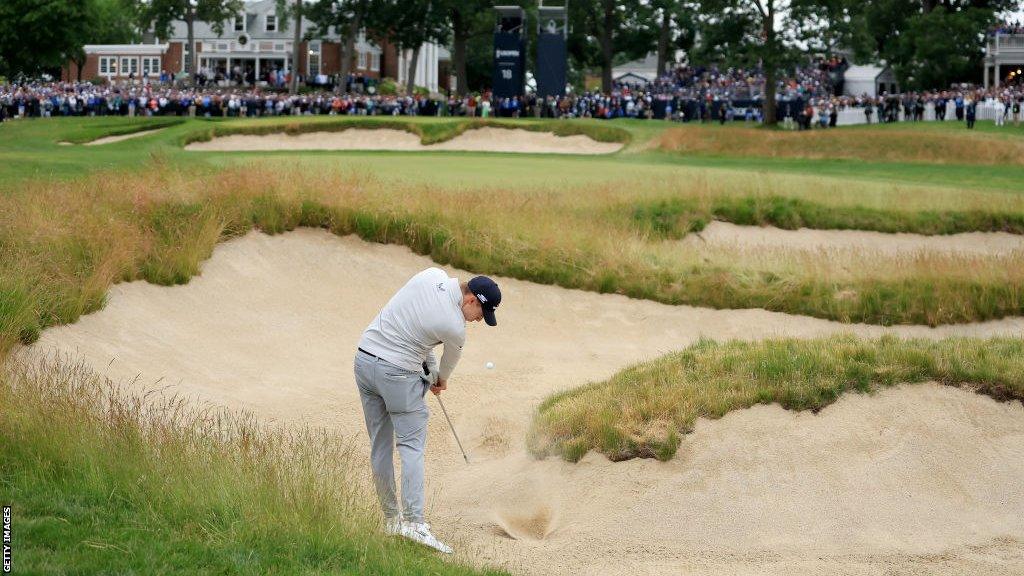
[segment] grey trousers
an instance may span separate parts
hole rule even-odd
[[[365,421],[371,445],[371,465],[375,486],[382,509],[387,518],[398,518],[399,514],[395,488],[395,478],[392,449],[397,445],[402,464],[402,508],[404,520],[411,522],[424,522],[424,457],[429,411],[423,398],[430,384],[429,379],[420,372],[413,372],[357,351],[354,366],[356,383],[359,389]]]

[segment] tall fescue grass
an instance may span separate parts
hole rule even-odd
[[[718,419],[729,412],[761,404],[779,403],[785,409],[817,411],[836,401],[843,393],[870,392],[898,384],[934,381],[953,386],[965,386],[1000,400],[1024,400],[1024,338],[997,338],[991,339],[953,338],[937,341],[888,337],[866,341],[848,335],[808,340],[788,339],[719,343],[705,339],[679,352],[627,368],[607,380],[548,397],[539,408],[528,437],[529,448],[536,456],[557,455],[574,462],[593,449],[615,460],[643,457],[667,460],[674,455],[684,435],[692,431],[697,418]]]
[[[382,536],[372,491],[355,471],[365,468],[353,461],[351,443],[335,435],[315,429],[269,428],[248,415],[201,407],[155,390],[145,394],[129,394],[81,364],[62,357],[34,358],[18,354],[0,368],[0,500],[12,506],[16,543],[13,560],[16,573],[197,574],[479,574],[470,568],[444,562],[421,547]]]
[[[871,162],[913,162],[943,164],[1024,165],[1024,141],[986,133],[971,133],[965,130],[956,134],[923,133],[917,130],[902,129],[872,130],[817,130],[796,132],[765,130],[748,128],[709,129],[705,127],[694,126],[668,129],[652,140],[648,148],[681,153],[744,157],[794,158],[833,160],[841,159]]]
[[[695,251],[664,241],[696,227],[680,222],[707,222],[718,199],[742,195],[742,187],[722,189],[706,180],[627,188],[616,185],[522,190],[511,187],[441,188],[418,184],[394,184],[352,169],[336,168],[310,172],[295,168],[242,166],[226,169],[174,169],[155,163],[149,171],[128,174],[112,172],[61,183],[35,181],[0,196],[0,353],[18,342],[33,342],[45,326],[71,322],[101,307],[107,288],[114,282],[140,279],[164,285],[188,282],[218,242],[257,228],[272,234],[302,226],[321,227],[341,235],[354,233],[369,241],[402,244],[439,262],[486,274],[499,274],[544,283],[674,303],[724,308],[759,308],[854,322],[942,324],[999,318],[1024,311],[1024,255],[995,258],[937,255],[885,260],[866,257],[852,266],[829,257],[788,256],[782,251],[752,255],[734,251]],[[680,197],[691,214],[672,208],[667,221],[644,215],[645,206],[672,205]],[[757,222],[779,224],[772,210],[757,211]],[[894,210],[892,217],[914,222],[915,215]],[[748,191],[756,206],[761,183]],[[1018,214],[1010,212],[992,218],[1010,221]],[[959,215],[945,213],[941,220],[956,222]],[[844,208],[834,206],[832,218],[840,218]]]
[[[314,132],[333,132],[353,129],[368,130],[383,129],[402,130],[419,136],[422,144],[427,145],[447,141],[469,130],[486,127],[544,132],[551,132],[559,136],[584,135],[601,142],[614,142],[629,143],[631,134],[626,130],[612,126],[589,122],[568,122],[545,120],[514,121],[495,119],[447,119],[428,122],[416,121],[400,117],[382,117],[378,116],[358,117],[335,116],[326,118],[306,119],[295,121],[256,121],[216,124],[190,132],[181,137],[181,144],[186,145],[193,142],[208,141],[216,137],[239,134],[246,135],[286,134],[291,135]]]
[[[862,204],[841,204],[835,200],[830,203],[776,194],[752,194],[742,195],[715,195],[676,197],[645,204],[638,204],[633,209],[633,216],[638,224],[649,226],[652,231],[668,238],[680,238],[693,231],[701,231],[711,218],[740,225],[771,226],[792,230],[802,228],[844,230],[862,230],[892,233],[913,233],[929,235],[939,235],[969,232],[1005,232],[1024,235],[1024,199],[1011,200],[1007,211],[1000,211],[992,206],[954,210],[943,210],[932,207],[910,210],[890,205],[885,208],[868,207]]]

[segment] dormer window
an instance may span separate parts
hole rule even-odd
[[[246,14],[236,14],[234,21],[234,32],[246,32]]]
[[[265,22],[265,32],[277,32],[277,21],[276,14],[267,14]]]

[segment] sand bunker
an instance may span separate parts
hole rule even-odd
[[[1024,318],[938,328],[849,325],[758,310],[720,311],[648,302],[499,278],[505,298],[497,328],[471,324],[466,349],[444,399],[473,463],[465,464],[432,397],[428,447],[428,518],[466,561],[500,565],[528,574],[755,574],[1024,573],[1024,408],[963,390],[931,384],[901,386],[872,396],[849,395],[817,414],[787,412],[775,405],[734,412],[717,421],[700,421],[671,462],[633,460],[616,464],[593,452],[576,465],[553,459],[538,462],[526,454],[522,440],[536,405],[550,393],[608,377],[630,363],[682,348],[700,337],[756,339],[778,336],[812,337],[846,330],[868,337],[888,333],[926,337],[1024,335]],[[351,361],[362,329],[407,277],[433,263],[400,246],[371,244],[311,229],[273,237],[256,233],[219,245],[199,276],[184,286],[162,287],[136,282],[112,286],[106,308],[71,325],[47,330],[29,352],[63,351],[78,354],[97,370],[119,380],[134,377],[204,401],[251,410],[269,420],[325,426],[357,437],[364,454],[368,449]]]
[[[162,131],[164,128],[139,131],[128,134],[104,137],[85,143],[86,146],[99,145],[108,144],[149,135]]]
[[[557,136],[548,132],[536,132],[520,129],[482,128],[470,130],[448,141],[430,145],[421,144],[419,136],[402,130],[384,129],[349,129],[338,132],[314,132],[292,135],[282,133],[261,135],[231,135],[218,137],[206,142],[194,142],[187,145],[185,150],[217,151],[335,150],[448,151],[505,152],[559,154],[607,154],[615,152],[622,148],[622,143],[602,143],[583,135]]]
[[[956,253],[981,256],[1006,256],[1016,251],[1024,251],[1024,236],[1000,232],[977,232],[938,236],[929,236],[905,233],[894,234],[866,231],[844,230],[818,230],[803,228],[796,230],[785,230],[773,227],[742,226],[714,220],[699,234],[688,235],[683,241],[684,245],[696,248],[727,246],[741,248],[777,248],[789,250],[818,251],[854,251],[875,252],[888,257],[922,252],[931,253]]]

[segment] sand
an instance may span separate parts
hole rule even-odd
[[[803,228],[796,230],[785,230],[773,227],[742,226],[720,221],[712,221],[701,233],[688,235],[682,242],[685,246],[699,249],[709,247],[762,248],[808,251],[856,251],[877,253],[884,256],[894,256],[918,253],[959,254],[977,256],[1005,256],[1024,251],[1024,236],[1000,232],[977,232],[935,236],[905,233],[887,233],[851,230],[818,230]]]
[[[622,143],[602,143],[583,135],[557,136],[548,132],[537,132],[520,129],[482,128],[470,130],[448,141],[429,145],[421,144],[419,136],[402,130],[384,129],[365,130],[349,129],[338,132],[313,132],[291,135],[282,133],[261,135],[237,135],[221,136],[205,142],[194,142],[185,146],[185,150],[202,151],[265,151],[288,150],[323,150],[464,151],[564,154],[609,154],[622,149]]]
[[[593,452],[576,465],[553,459],[536,461],[525,453],[523,437],[537,404],[550,393],[608,377],[629,364],[684,347],[700,337],[754,339],[781,336],[809,337],[845,331],[869,337],[887,333],[926,337],[1024,335],[1024,318],[938,328],[849,325],[758,310],[720,311],[656,303],[498,278],[504,293],[498,328],[471,323],[466,350],[444,399],[473,462],[466,466],[432,397],[427,459],[428,517],[438,534],[456,546],[461,560],[504,566],[525,574],[1024,574],[1024,407],[938,384],[905,385],[871,396],[847,395],[818,414],[786,412],[775,404],[734,412],[717,421],[700,421],[671,462],[632,460],[615,464]],[[272,237],[256,233],[219,245],[199,276],[184,286],[162,287],[136,282],[113,285],[106,308],[72,325],[48,329],[28,353],[70,352],[116,380],[140,376],[138,386],[155,383],[198,400],[254,412],[268,420],[324,426],[355,437],[363,454],[369,451],[352,374],[352,356],[361,331],[400,285],[432,262],[400,246],[371,244],[310,229]]]
[[[108,144],[155,134],[165,129],[163,128],[154,129],[139,131],[128,134],[104,137],[85,143],[86,147],[87,146]]]

